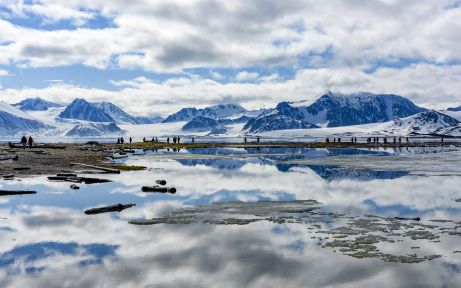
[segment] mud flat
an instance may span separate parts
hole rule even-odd
[[[15,177],[19,177],[46,174],[47,175],[81,170],[83,168],[76,166],[70,166],[74,162],[79,162],[91,165],[99,165],[106,162],[110,154],[105,148],[99,147],[92,147],[84,145],[68,144],[59,144],[56,149],[52,144],[45,147],[33,147],[32,149],[10,148],[6,145],[0,145],[0,154],[7,155],[18,156],[16,160],[8,160],[0,162],[0,175],[5,175],[14,174]],[[26,167],[30,169],[17,169],[17,168]]]

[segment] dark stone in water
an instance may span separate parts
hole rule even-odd
[[[167,181],[165,180],[156,180],[155,183],[163,186],[167,184]]]

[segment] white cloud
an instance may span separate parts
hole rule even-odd
[[[0,70],[0,77],[9,76],[10,76],[10,74],[7,70],[1,69]]]
[[[326,90],[346,92],[366,91],[396,93],[410,98],[420,104],[435,103],[439,105],[459,104],[461,97],[460,70],[461,52],[458,46],[461,38],[461,8],[446,0],[373,1],[365,5],[360,0],[342,1],[289,0],[284,2],[262,0],[248,1],[221,1],[207,0],[173,1],[141,0],[128,5],[122,0],[43,0],[30,3],[3,0],[2,5],[10,8],[14,17],[27,17],[32,14],[49,21],[71,20],[79,29],[47,31],[37,27],[22,27],[11,23],[4,16],[0,22],[0,64],[18,66],[26,69],[30,67],[55,67],[77,63],[101,69],[108,68],[140,69],[157,72],[174,72],[181,75],[162,82],[156,82],[144,77],[113,82],[121,90],[113,91],[62,84],[39,89],[28,88],[3,90],[2,95],[11,101],[37,94],[67,102],[76,97],[85,97],[91,100],[112,100],[132,112],[145,114],[154,110],[163,114],[187,105],[201,106],[226,101],[238,102],[250,108],[269,107],[280,101],[306,99]],[[257,73],[240,70],[254,66],[268,68],[279,65],[298,71],[293,79],[283,80],[285,75],[262,76]],[[91,29],[83,25],[96,15],[112,19],[114,24],[107,28]],[[224,76],[214,71],[215,68],[235,68],[239,72],[232,83],[218,83]],[[380,68],[369,74],[364,72],[379,63],[391,63],[397,67],[402,59],[409,59],[416,63],[403,68]],[[211,80],[188,74],[184,69],[205,68],[210,70]]]
[[[151,71],[179,71],[185,68],[202,67],[236,67],[284,65],[297,65],[299,61],[326,67],[352,67],[358,69],[367,68],[373,61],[405,58],[418,59],[440,63],[447,63],[461,60],[461,51],[457,48],[461,34],[461,9],[457,7],[449,9],[451,1],[426,0],[390,1],[374,1],[365,5],[360,1],[313,1],[290,0],[282,2],[258,0],[254,1],[218,1],[208,0],[172,1],[143,0],[127,6],[124,0],[104,1],[100,0],[86,1],[43,0],[27,4],[8,1],[4,5],[12,10],[12,15],[34,15],[48,21],[70,20],[79,25],[83,25],[97,13],[112,20],[116,27],[97,29],[86,29],[47,31],[20,27],[0,19],[0,42],[11,41],[11,45],[1,47],[0,63],[18,62],[27,67],[57,66],[78,63],[103,69],[113,62],[123,68],[140,68]],[[315,56],[327,52],[331,53],[332,57]],[[298,60],[301,55],[312,55],[304,60]]]
[[[236,77],[235,75],[235,80],[239,82],[251,81],[254,80],[258,79],[260,75],[258,73],[254,72],[240,71],[242,72],[237,73]]]
[[[42,89],[27,88],[19,89],[3,89],[2,94],[2,99],[8,102],[14,103],[31,95],[43,97],[52,101],[69,102],[78,97],[83,97],[92,101],[110,100],[132,113],[145,115],[150,113],[167,114],[188,106],[202,107],[213,104],[225,102],[232,102],[239,103],[250,109],[274,107],[280,101],[293,101],[309,99],[327,90],[347,92],[368,91],[378,93],[395,93],[406,97],[421,105],[431,105],[436,103],[437,107],[442,107],[458,105],[461,98],[461,82],[454,79],[461,79],[461,65],[451,66],[437,66],[425,64],[419,64],[402,69],[394,68],[381,68],[370,74],[355,70],[351,68],[337,69],[327,68],[299,70],[294,79],[273,81],[241,82],[222,83],[192,75],[174,78],[161,82],[157,82],[145,77],[139,77],[131,80],[113,81],[111,82],[121,90],[114,91],[92,88],[88,88],[62,83],[56,83]]]

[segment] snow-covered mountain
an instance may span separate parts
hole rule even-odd
[[[31,116],[15,107],[5,102],[0,101],[0,135],[7,136],[13,136],[21,134],[36,134],[47,130],[53,128],[47,125],[40,121],[31,117]]]
[[[92,137],[109,136],[113,136],[122,135],[126,132],[121,129],[114,123],[110,123],[106,124],[102,123],[92,123],[80,123],[66,133],[65,136],[70,137]]]
[[[251,133],[258,133],[268,131],[278,130],[297,129],[302,129],[319,128],[315,125],[302,120],[291,118],[279,113],[274,113],[262,117],[254,118],[250,120],[246,124],[243,129]]]
[[[211,131],[221,127],[221,124],[216,120],[212,118],[201,116],[197,116],[183,126],[182,129],[184,131],[202,132],[207,131]]]
[[[106,113],[118,124],[125,125],[130,124],[134,125],[145,124],[152,124],[161,122],[163,119],[160,117],[137,117],[129,114],[117,106],[109,102],[101,102],[97,103],[94,103],[97,107],[101,109]]]
[[[397,129],[407,134],[430,135],[452,135],[446,132],[458,128],[461,122],[456,119],[449,116],[433,110],[429,110],[407,117],[393,120],[389,126],[388,124],[388,129],[393,130]]]
[[[90,103],[83,99],[77,98],[72,103],[67,106],[63,112],[59,114],[59,118],[71,119],[75,119],[88,121],[95,122],[114,122],[113,118],[101,108],[94,104]]]
[[[219,105],[212,106],[205,108],[201,109],[191,108],[184,108],[177,112],[168,116],[165,120],[163,120],[164,123],[171,122],[185,121],[189,121],[198,116],[208,117],[213,119],[224,118],[240,114],[247,112],[247,110],[239,105],[233,104],[221,104]]]
[[[101,102],[97,103],[94,103],[94,105],[102,110],[107,114],[118,124],[139,124],[138,120],[133,116],[127,113],[117,106],[109,102]]]
[[[41,98],[37,97],[38,98],[29,98],[22,101],[12,105],[14,106],[21,110],[26,111],[45,111],[49,109],[49,108],[62,107],[62,105],[45,100]]]
[[[409,100],[401,96],[390,94],[380,94],[364,93],[346,94],[327,92],[316,99],[312,101],[288,102],[281,102],[277,106],[271,113],[260,116],[255,120],[248,123],[244,126],[244,131],[252,133],[259,132],[285,129],[298,129],[301,127],[311,125],[322,127],[334,127],[365,124],[370,123],[386,122],[397,118],[406,117],[426,110],[417,106]],[[282,120],[286,122],[289,118],[290,125],[282,125],[278,122]]]

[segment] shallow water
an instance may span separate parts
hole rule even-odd
[[[457,287],[461,280],[461,202],[454,201],[461,198],[461,178],[460,151],[452,148],[424,149],[397,151],[347,149],[204,149],[173,151],[136,151],[135,155],[118,161],[149,167],[146,171],[98,176],[115,180],[109,183],[88,185],[80,184],[80,190],[71,190],[68,183],[50,182],[43,176],[0,182],[0,189],[29,189],[39,191],[34,195],[0,197],[0,287],[172,287],[352,287]],[[135,207],[119,212],[91,215],[82,213],[87,209],[118,203],[136,203]],[[140,186],[153,185],[156,179],[166,179],[169,185],[177,188],[177,194],[143,193]],[[394,219],[421,217],[420,221]]]

